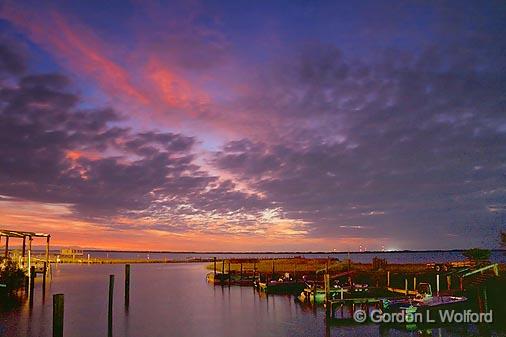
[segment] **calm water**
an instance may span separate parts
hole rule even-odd
[[[288,253],[290,254],[264,254],[260,253],[242,254],[233,254],[177,253],[119,252],[95,251],[84,251],[85,257],[89,254],[91,258],[97,257],[103,258],[134,259],[185,260],[195,258],[208,259],[214,257],[227,259],[228,258],[283,258],[297,256],[304,256],[308,258],[324,258],[328,257],[342,259],[351,258],[354,262],[365,263],[371,263],[373,257],[379,257],[384,258],[391,263],[425,263],[436,262],[459,261],[465,259],[460,251],[419,252],[384,252],[370,253],[366,252],[362,253],[341,253],[319,254],[304,253],[298,254]],[[490,261],[500,263],[506,263],[506,251],[492,251]]]
[[[53,271],[53,279],[43,300],[40,279],[36,283],[34,304],[31,310],[26,300],[17,307],[0,313],[0,336],[13,337],[35,336],[40,337],[51,336],[52,306],[52,293],[65,293],[65,336],[90,337],[107,335],[108,275],[113,273],[116,278],[114,302],[114,336],[130,336],[134,337],[151,336],[196,336],[200,337],[237,336],[249,337],[254,336],[460,336],[506,336],[505,332],[496,332],[488,326],[463,325],[435,327],[427,330],[411,332],[393,329],[381,329],[379,325],[371,324],[348,326],[326,326],[322,307],[315,310],[296,302],[291,296],[261,296],[250,287],[214,287],[206,283],[204,264],[139,264],[131,266],[131,294],[129,311],[125,309],[123,299],[124,265],[61,265]]]

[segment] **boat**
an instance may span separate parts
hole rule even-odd
[[[316,303],[321,304],[325,302],[325,289],[317,289],[315,293],[312,287],[307,286],[300,294],[297,298],[302,302],[308,301],[312,303]],[[340,288],[330,288],[329,293],[330,299],[341,299],[344,297],[344,293],[348,293],[351,289],[344,287],[345,288],[338,287]]]
[[[294,280],[287,272],[284,276],[276,280],[265,280],[263,281],[259,279],[255,281],[255,285],[260,291],[264,291],[265,293],[288,294],[292,294],[296,295],[303,291],[307,285],[303,280]]]
[[[383,299],[383,309],[390,311],[404,311],[407,313],[414,313],[423,309],[431,309],[450,306],[460,304],[466,302],[467,298],[462,296],[440,295],[433,296],[431,285],[428,283],[420,283],[417,288],[417,294],[413,297],[408,297],[397,299]]]
[[[354,297],[368,297],[370,294],[370,289],[368,284],[362,284],[354,283],[351,285],[342,285],[338,283],[334,283],[329,290],[329,299],[331,300],[344,299],[350,296]],[[297,297],[301,301],[308,301],[312,303],[316,303],[321,304],[325,302],[325,290],[321,288],[317,288],[315,293],[314,286],[307,283],[305,290]]]
[[[406,310],[412,313],[417,311],[420,309],[430,309],[445,306],[445,307],[462,303],[467,301],[466,297],[461,296],[441,295],[433,296],[432,292],[431,285],[427,283],[420,283],[417,289],[418,293],[410,302],[409,306],[401,305],[401,310]]]
[[[213,272],[206,274],[206,279],[208,283],[215,285],[224,285],[247,286],[253,286],[257,277],[249,276],[245,276],[245,275],[241,277],[240,275],[224,273],[225,274],[219,273],[214,274]]]

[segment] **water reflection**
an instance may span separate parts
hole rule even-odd
[[[110,274],[115,275],[116,281],[114,296],[113,331],[115,336],[135,337],[148,336],[197,336],[201,337],[242,336],[248,337],[259,336],[437,336],[445,337],[460,336],[506,336],[503,329],[497,326],[468,324],[420,326],[386,326],[375,324],[356,324],[350,320],[351,314],[348,308],[343,308],[343,319],[326,319],[323,308],[305,305],[297,302],[290,296],[268,295],[256,292],[252,287],[211,286],[205,282],[206,271],[203,264],[148,264],[131,266],[130,305],[126,307],[124,301],[124,265],[61,265],[53,271],[53,280],[49,282],[44,294],[40,280],[35,283],[33,307],[23,293],[10,303],[3,302],[0,306],[0,337],[51,336],[52,304],[52,294],[65,293],[65,336],[101,337],[107,334],[108,278]],[[504,314],[504,307],[498,309],[497,295],[483,289],[472,298],[477,310],[490,308]],[[335,316],[340,317],[340,310]]]

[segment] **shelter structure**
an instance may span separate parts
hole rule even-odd
[[[9,256],[9,245],[12,239],[22,239],[22,249],[20,262],[22,268],[27,268],[29,274],[32,261],[32,242],[34,238],[45,238],[46,243],[45,248],[45,261],[48,267],[50,265],[49,256],[50,234],[33,232],[21,231],[17,231],[4,229],[0,229],[0,244],[4,242],[4,257],[6,260]]]

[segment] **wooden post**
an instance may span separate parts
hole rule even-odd
[[[327,272],[324,276],[324,280],[325,298],[325,302],[326,312],[327,318],[330,314],[330,309],[331,311],[330,304],[330,278],[328,273]]]
[[[26,254],[26,236],[23,236],[22,251],[23,263],[24,265],[24,258]]]
[[[313,283],[313,302],[315,306],[316,304],[316,295],[317,291],[316,280],[314,280]]]
[[[216,263],[217,263],[216,261],[216,257],[213,257],[214,269],[214,276],[216,277],[217,266]]]
[[[485,286],[482,291],[483,297],[484,311],[485,313],[489,312],[488,302],[487,289]]]
[[[110,275],[109,280],[109,292],[108,313],[108,337],[112,337],[113,323],[113,302],[114,282],[114,275]]]
[[[416,275],[413,279],[413,288],[416,292],[417,288],[417,280]]]
[[[405,291],[406,297],[408,294],[408,281],[406,277],[405,279]]]
[[[53,326],[52,324],[53,332],[53,337],[63,337],[64,310],[64,295],[62,294],[57,294],[53,295]]]
[[[220,278],[220,283],[223,287],[224,284],[225,278],[225,262],[223,258],[222,261],[222,266]]]
[[[439,296],[440,288],[440,276],[438,273],[436,276],[436,292],[437,296]]]
[[[446,277],[447,283],[447,290],[451,290],[451,275],[447,275]]]
[[[125,307],[129,308],[129,295],[130,277],[130,264],[126,264],[125,267],[125,291],[124,295]]]
[[[46,262],[49,266],[49,249],[50,239],[50,235],[48,235],[46,239],[46,242],[45,257]]]
[[[256,275],[256,261],[254,261],[253,266],[253,279],[255,279]]]
[[[9,257],[8,256],[8,252],[9,240],[9,236],[6,236],[5,249],[5,258]]]
[[[464,290],[463,283],[463,277],[459,277],[459,287],[460,291],[463,291]]]
[[[325,274],[324,277],[324,283],[325,297],[325,301],[327,301],[331,298],[329,298],[330,290],[330,279],[329,274]]]
[[[274,262],[274,258],[272,261],[272,270],[271,279],[275,278],[274,277],[275,267]]]
[[[32,266],[30,268],[30,283],[29,298],[30,306],[33,305],[34,291],[34,283],[36,274],[35,272],[35,268],[36,267]]]
[[[229,259],[228,261],[228,286],[230,286],[231,282],[231,264]]]
[[[28,250],[28,277],[29,281],[31,277],[31,252],[32,251]]]
[[[46,283],[47,266],[47,262],[43,262],[43,281],[42,279],[43,283],[43,293],[45,293]]]
[[[29,278],[31,275],[31,256],[32,242],[32,238],[33,237],[29,236],[29,240],[28,255],[28,264],[29,274]]]
[[[243,278],[243,264],[241,261],[240,266],[240,280],[244,279]]]
[[[499,276],[499,271],[498,266],[496,263],[493,268],[493,269],[495,276]],[[504,239],[504,236],[503,237]]]
[[[387,271],[387,287],[390,287],[390,271]]]

